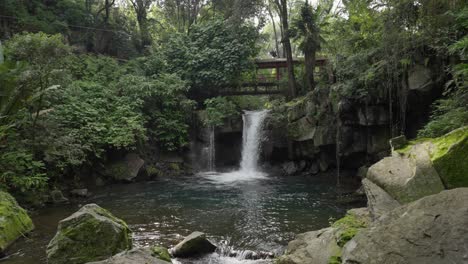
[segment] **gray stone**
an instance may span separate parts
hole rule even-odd
[[[342,258],[344,264],[419,264],[468,263],[468,188],[458,188],[422,198],[414,202],[398,207],[383,217],[370,228],[362,230],[350,241],[344,246]]]
[[[52,190],[50,194],[51,202],[55,204],[64,204],[69,202],[69,200],[65,197],[61,191],[56,189],[57,190]]]
[[[410,90],[427,91],[431,89],[431,84],[433,83],[431,77],[431,72],[429,68],[417,64],[409,71],[408,80],[408,85]]]
[[[398,156],[387,157],[378,162],[370,167],[367,174],[367,178],[383,189],[395,199],[402,203],[414,201],[425,196],[437,193],[444,190],[444,186],[437,172],[433,167],[426,145],[423,144],[414,146],[411,153],[408,157]]]
[[[131,249],[132,245],[131,232],[125,222],[115,217],[111,213],[95,204],[89,204],[84,206],[77,212],[59,222],[58,231],[47,247],[46,251],[48,264],[80,264],[92,261],[96,261],[105,259],[127,249]]]
[[[84,188],[82,189],[74,189],[70,191],[70,194],[80,197],[87,197],[88,195],[88,189]]]
[[[368,179],[363,179],[362,183],[364,188],[365,193],[367,197],[368,202],[368,206],[370,213],[372,219],[376,219],[383,215],[383,214],[387,213],[400,205],[400,203],[393,198],[381,188]]]
[[[138,176],[138,174],[143,166],[145,162],[137,154],[133,153],[128,153],[122,160],[112,163],[107,170],[107,174],[116,180],[121,181],[131,181]]]
[[[94,262],[89,262],[86,264],[169,264],[172,262],[165,261],[153,256],[153,251],[149,248],[137,248],[131,250],[125,251],[117,254],[105,260]]]
[[[318,174],[319,170],[319,166],[317,162],[312,162],[312,163],[309,170],[311,174]]]
[[[336,228],[329,227],[321,230],[308,232],[297,235],[296,239],[290,242],[284,255],[279,258],[276,263],[281,264],[328,264],[331,256],[339,255],[340,250],[335,237],[337,230]]]
[[[298,169],[295,162],[291,161],[282,164],[281,167],[284,173],[289,176],[296,174],[298,171]]]
[[[206,234],[199,232],[194,232],[188,236],[174,247],[170,249],[170,253],[175,257],[185,258],[214,252],[216,248],[216,246],[206,239]]]

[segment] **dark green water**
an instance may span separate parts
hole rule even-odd
[[[226,247],[238,250],[270,251],[279,254],[283,251],[288,242],[294,238],[295,234],[329,226],[329,219],[341,217],[352,205],[340,205],[336,200],[337,195],[333,183],[328,181],[334,177],[280,177],[269,175],[262,179],[223,183],[211,180],[201,176],[195,176],[180,178],[163,178],[150,182],[108,186],[101,189],[93,190],[94,195],[83,203],[95,203],[109,210],[115,215],[125,220],[134,232],[134,244],[140,246],[159,244],[168,247],[174,245],[184,237],[193,231],[204,231],[213,241]],[[9,249],[10,256],[0,262],[2,264],[28,264],[45,263],[45,247],[55,233],[58,221],[78,210],[81,205],[75,204],[61,207],[47,208],[36,213],[32,218],[37,228],[28,239],[21,239]],[[223,258],[214,255],[206,259],[191,263],[242,263],[235,259]]]

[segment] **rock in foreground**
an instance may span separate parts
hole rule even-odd
[[[89,204],[84,206],[77,212],[59,222],[58,231],[47,247],[47,258],[49,264],[78,264],[105,259],[127,249],[131,249],[132,245],[131,232],[125,222],[113,216],[111,213],[95,204]]]
[[[170,264],[170,258],[169,261],[163,260],[159,258],[155,254],[153,250],[149,248],[137,248],[131,250],[125,251],[115,255],[105,260],[100,261],[96,262],[90,262],[86,264]]]
[[[2,252],[12,243],[18,238],[34,229],[34,225],[24,209],[20,207],[14,198],[9,194],[5,192],[0,192],[0,253]]]
[[[410,263],[415,264],[468,263],[468,188],[460,188],[425,197],[412,203],[399,207],[383,217],[371,227],[360,232],[350,241],[345,245],[343,255],[343,263],[350,264],[402,264]]]
[[[175,257],[185,258],[214,252],[216,248],[211,242],[206,239],[206,234],[199,232],[194,232],[185,238],[185,239],[170,250],[171,254]]]

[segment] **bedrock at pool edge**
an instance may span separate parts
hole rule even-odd
[[[362,182],[368,201],[367,208],[351,209],[345,217],[336,221],[327,228],[298,235],[296,239],[290,242],[284,255],[278,258],[277,264],[340,264],[378,264],[419,263],[423,264],[456,263],[464,263],[468,261],[468,187],[468,127],[464,127],[437,138],[430,138],[402,144],[392,150],[392,155],[383,159],[371,166]]]

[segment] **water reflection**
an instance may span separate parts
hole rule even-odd
[[[287,178],[270,175],[263,179],[233,183],[221,184],[205,177],[196,176],[177,178],[162,178],[153,182],[108,186],[92,192],[96,194],[85,203],[96,203],[109,210],[115,215],[125,220],[134,232],[134,242],[138,246],[159,244],[168,247],[174,245],[193,231],[204,231],[212,240],[226,249],[281,252],[289,240],[293,239],[295,234],[328,226],[328,218],[342,216],[349,207],[337,204],[333,185],[325,178],[315,178],[295,177]],[[18,254],[1,263],[15,264],[19,263],[30,264],[45,263],[45,246],[54,234],[59,220],[66,217],[78,209],[78,204],[65,207],[49,208],[32,217],[37,227],[30,240],[22,240],[11,248],[10,253]],[[214,254],[202,260],[186,262],[189,263],[237,263],[235,258],[227,258]]]

